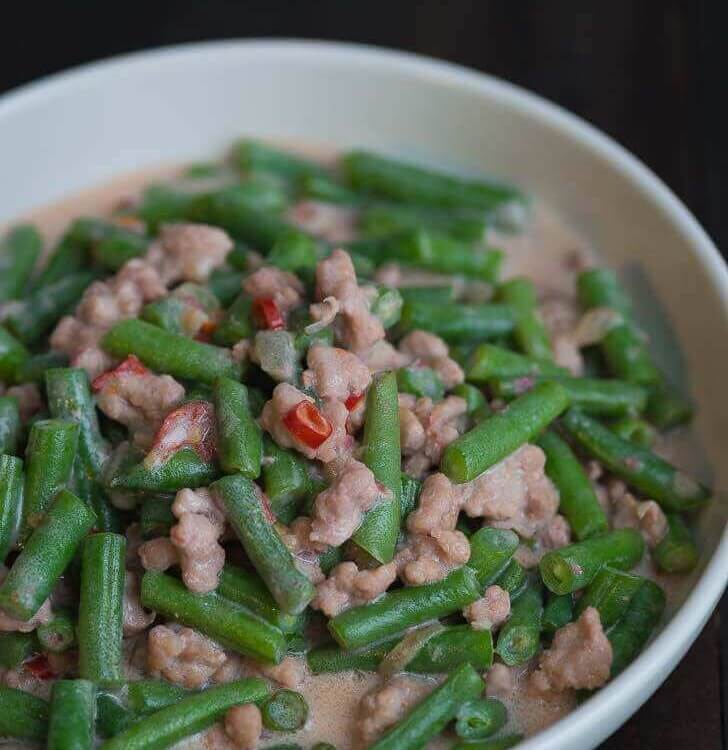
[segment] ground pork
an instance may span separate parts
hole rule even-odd
[[[370,310],[370,297],[358,284],[355,271],[350,256],[343,250],[337,249],[327,258],[319,262],[316,271],[316,300],[322,300],[327,297],[337,298],[339,305],[339,313],[334,323],[335,337],[344,347],[357,353],[365,353],[371,350],[375,343],[385,338],[385,333],[382,323]],[[311,311],[312,317],[317,314],[313,307]]]
[[[550,297],[544,300],[539,308],[540,315],[546,328],[550,335],[552,348],[556,363],[570,370],[573,375],[580,376],[583,372],[583,361],[576,337],[575,331],[579,321],[580,312],[574,299],[562,295]]]
[[[430,534],[435,531],[443,529],[454,530],[456,525],[461,503],[459,492],[446,476],[441,473],[435,473],[426,478],[421,489],[418,506],[407,517],[407,530],[413,534]]]
[[[34,383],[29,383],[9,387],[4,395],[15,398],[18,404],[20,419],[24,423],[43,409],[44,404],[39,387]]]
[[[608,492],[611,503],[611,517],[612,527],[616,529],[625,528],[632,528],[640,531],[648,546],[653,549],[662,541],[668,530],[667,518],[661,508],[654,500],[638,501],[627,489],[626,485],[620,480],[612,480],[608,486]]]
[[[320,610],[328,617],[332,617],[349,608],[375,599],[387,590],[394,581],[397,575],[397,563],[393,561],[370,570],[360,570],[354,562],[349,561],[338,564],[331,572],[330,576],[317,586],[317,593],[311,604],[312,608]]]
[[[147,643],[147,656],[149,672],[155,677],[161,677],[187,688],[199,689],[205,685],[216,671],[224,664],[227,658],[223,649],[216,643],[194,630],[174,624],[156,626],[149,631]]]
[[[168,413],[180,403],[185,394],[185,388],[169,375],[157,375],[151,372],[126,371],[112,373],[97,393],[97,404],[100,410],[109,417],[125,425],[133,435],[135,444],[145,448],[150,446],[158,430]]]
[[[424,287],[445,285],[453,287],[455,296],[459,296],[463,290],[465,283],[461,278],[409,266],[403,266],[395,262],[390,262],[380,266],[375,270],[374,278],[376,282],[385,286],[394,288],[403,287]]]
[[[159,239],[151,244],[145,259],[155,267],[167,285],[181,281],[204,283],[212,271],[223,264],[228,253],[233,247],[233,242],[224,230],[204,224],[180,223],[162,225],[160,230]]]
[[[411,358],[411,363],[420,364],[432,368],[439,375],[448,391],[464,381],[464,373],[459,364],[449,357],[449,350],[447,344],[438,336],[422,330],[414,330],[401,340],[399,344],[399,351]]]
[[[545,692],[549,690],[561,691],[568,688],[592,690],[602,686],[609,678],[612,659],[612,647],[602,628],[598,610],[593,607],[587,607],[578,620],[557,630],[550,648],[543,652],[540,658],[540,669],[531,676],[532,685],[538,690]]]
[[[148,612],[141,606],[139,591],[139,582],[137,576],[132,572],[127,570],[125,574],[125,583],[123,595],[123,631],[126,638],[136,635],[147,628],[155,620],[155,614],[152,612]]]
[[[333,399],[344,402],[351,397],[361,396],[365,393],[372,380],[369,370],[363,362],[354,354],[341,348],[320,345],[310,347],[307,356],[308,369],[302,373],[302,382],[304,387],[314,389],[321,399]]]
[[[228,736],[240,750],[254,750],[259,742],[262,732],[262,719],[261,712],[255,704],[245,704],[232,707],[226,713],[224,719],[224,728]]]
[[[338,474],[330,486],[316,497],[312,517],[310,539],[315,542],[332,546],[339,546],[353,536],[360,525],[364,514],[379,501],[391,499],[392,492],[377,482],[371,470],[361,462],[351,459]]]
[[[142,543],[138,548],[138,553],[142,566],[146,570],[150,570],[162,572],[179,563],[179,555],[176,548],[168,537],[158,537]]]
[[[394,370],[409,364],[409,357],[398,351],[392,344],[385,340],[381,340],[376,342],[368,352],[364,353],[360,353],[360,357],[368,367],[371,373],[374,374],[385,371]]]
[[[515,670],[501,663],[496,663],[487,671],[486,678],[486,696],[492,698],[497,698],[501,700],[507,700],[511,698],[516,687],[516,681]]]
[[[287,656],[278,665],[271,665],[258,663],[248,659],[248,664],[252,666],[255,670],[263,676],[274,681],[285,688],[292,689],[298,689],[302,684],[306,675],[306,662],[302,659],[291,656]]]
[[[523,537],[532,538],[555,517],[559,501],[558,492],[544,472],[545,456],[542,450],[537,446],[526,444],[472,481],[456,486],[455,491],[460,495],[463,509],[469,517],[481,517],[493,526],[514,530]]]
[[[423,397],[413,401],[410,394],[400,394],[399,404],[400,428],[400,438],[402,451],[405,456],[404,467],[405,472],[414,477],[423,477],[430,467],[439,463],[444,449],[463,433],[467,425],[467,404],[464,399],[456,396],[449,396],[434,403],[431,398]],[[416,425],[414,418],[421,426]]]
[[[225,562],[225,551],[218,541],[225,529],[225,516],[208,490],[203,488],[197,490],[185,489],[178,491],[172,506],[172,511],[179,522],[170,529],[170,539],[178,554],[183,581],[188,589],[196,593],[203,593],[211,591],[217,587],[219,574]]]
[[[272,298],[283,315],[302,304],[305,290],[303,285],[296,275],[273,266],[263,266],[250,275],[243,283],[243,290],[252,297],[261,298]]]
[[[347,432],[347,421],[349,414],[344,404],[338,401],[330,400],[323,404],[320,410],[333,428],[329,437],[317,448],[310,447],[289,431],[284,422],[284,417],[302,401],[315,403],[313,399],[287,383],[280,383],[274,389],[272,397],[264,406],[259,420],[262,428],[268,432],[281,447],[294,448],[308,458],[317,459],[325,463],[341,458],[349,454],[353,447],[353,439]]]
[[[157,270],[143,259],[132,259],[125,264],[116,275],[104,281],[96,281],[86,289],[73,316],[63,317],[50,337],[51,349],[65,353],[69,356],[72,366],[84,368],[92,379],[113,365],[113,358],[97,345],[102,336],[112,325],[120,320],[137,316],[145,304],[166,295],[167,289]]]
[[[446,577],[453,569],[466,563],[470,556],[470,545],[466,536],[460,530],[436,529],[427,534],[410,534],[403,548],[399,550],[395,558],[400,579],[407,585],[419,585],[440,580]]]
[[[434,688],[434,684],[418,680],[405,676],[396,676],[363,697],[360,704],[359,729],[362,741],[367,746],[398,722]]]
[[[465,618],[474,630],[494,630],[507,620],[510,614],[510,597],[508,592],[495,584],[487,587],[482,597],[466,607],[462,612]]]
[[[311,540],[311,531],[312,519],[307,516],[299,516],[287,527],[282,524],[276,524],[276,529],[284,543],[294,556],[298,568],[315,584],[320,583],[325,577],[319,565],[319,555],[326,550],[327,546],[318,543]]]
[[[350,242],[355,239],[357,214],[356,210],[346,206],[312,200],[303,200],[295,203],[288,209],[287,218],[291,223],[309,233],[333,243],[343,243]]]

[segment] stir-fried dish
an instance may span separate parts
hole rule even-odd
[[[125,196],[106,214],[67,217],[64,230],[47,252],[39,226],[11,225],[0,244],[0,736],[59,750],[189,747],[414,750],[428,745],[483,750],[511,747],[608,683],[637,657],[664,616],[666,582],[699,562],[689,520],[709,499],[710,491],[667,459],[665,434],[690,421],[691,407],[654,360],[619,277],[596,264],[588,248],[513,187],[479,179],[465,179],[358,150],[324,162],[246,140],[221,164],[197,164]]]

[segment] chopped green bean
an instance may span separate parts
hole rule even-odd
[[[18,375],[29,358],[29,354],[26,348],[19,338],[13,335],[4,327],[0,326],[0,382],[11,383],[18,382]]]
[[[699,552],[686,523],[679,515],[671,513],[667,515],[668,527],[666,534],[652,553],[654,561],[662,571],[669,573],[685,573],[695,568],[699,559]]]
[[[519,277],[510,280],[499,287],[499,299],[510,306],[515,311],[516,321],[513,334],[518,346],[525,354],[538,360],[551,361],[553,357],[549,335],[538,311],[536,290],[534,284],[528,279]]]
[[[483,739],[494,734],[504,726],[507,720],[507,711],[503,703],[495,698],[480,698],[464,703],[457,711],[455,727],[456,734],[462,739],[467,740]]]
[[[515,666],[524,663],[536,655],[540,647],[540,634],[542,625],[543,609],[542,593],[537,587],[529,587],[512,602],[510,615],[507,621],[501,626],[495,651],[508,666]]]
[[[39,232],[35,226],[28,224],[15,226],[0,239],[0,302],[18,298],[24,291],[42,250],[43,242]]]
[[[577,602],[574,613],[577,618],[589,607],[594,607],[599,612],[602,628],[606,630],[612,627],[622,618],[635,594],[647,579],[606,565],[600,569]]]
[[[0,713],[0,736],[39,741],[45,741],[47,733],[49,708],[47,702],[25,691],[0,685],[0,705],[2,709]]]
[[[441,304],[433,304],[426,302],[410,301],[403,304],[400,326],[403,332],[422,329],[430,332],[453,344],[476,342],[495,338],[511,332],[514,326],[514,315],[509,307],[501,304],[463,304],[459,303]]]
[[[548,361],[539,361],[509,350],[491,343],[485,343],[478,346],[467,359],[466,368],[466,379],[471,382],[481,384],[486,384],[495,379],[513,379],[533,377],[551,377],[568,376],[568,371]]]
[[[293,732],[301,728],[305,723],[308,717],[308,705],[301,693],[288,689],[283,689],[278,691],[264,702],[261,708],[263,724],[269,730],[281,732]]]
[[[95,744],[96,687],[92,682],[83,679],[68,680],[55,681],[52,691],[48,729],[47,750],[92,750]]]
[[[226,473],[239,472],[253,480],[259,476],[262,456],[262,442],[261,431],[250,411],[246,386],[238,382],[227,378],[219,378],[214,385],[214,400],[217,425],[218,453],[221,466]]]

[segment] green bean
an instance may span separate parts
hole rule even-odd
[[[491,412],[485,396],[480,389],[475,386],[468,383],[462,383],[454,387],[451,392],[454,395],[464,399],[467,405],[467,414],[474,420],[478,422],[490,415]]]
[[[588,414],[609,417],[616,417],[641,413],[646,406],[648,393],[644,387],[623,381],[586,378],[559,377],[548,379],[558,381],[567,391],[572,405]],[[494,395],[500,398],[509,399],[524,393],[536,383],[541,382],[544,378],[525,377],[516,379],[492,379],[489,384]]]
[[[516,560],[512,558],[494,582],[498,586],[509,593],[511,599],[514,599],[522,593],[525,588],[527,581],[526,569]]]
[[[468,358],[465,368],[467,380],[474,383],[483,384],[489,383],[494,379],[511,379],[542,376],[547,377],[568,376],[568,371],[550,362],[539,361],[490,343],[486,343],[478,346]]]
[[[494,582],[505,570],[509,564],[519,542],[517,535],[511,530],[483,527],[470,537],[470,557],[467,564],[476,573],[481,589]]]
[[[710,491],[690,477],[652,452],[622,439],[598,422],[572,408],[561,421],[569,434],[586,453],[600,461],[607,469],[646,496],[654,499],[665,509],[671,511],[683,511],[702,506],[710,497]]]
[[[445,450],[440,468],[451,480],[459,483],[471,481],[537,435],[568,407],[568,392],[556,382],[547,381],[539,384],[515,400],[503,411],[488,418],[450,444]]]
[[[225,511],[227,519],[240,540],[247,555],[282,610],[288,614],[296,615],[304,610],[315,594],[315,589],[309,580],[297,567],[290,551],[266,516],[260,491],[248,478],[238,474],[220,479],[211,486],[211,490]]]
[[[0,396],[0,454],[14,455],[18,450],[18,446],[21,430],[21,424],[18,403],[16,398],[8,396]]]
[[[323,552],[319,554],[318,560],[319,566],[324,575],[329,575],[332,569],[343,560],[344,554],[344,549],[341,547],[334,547],[330,546]]]
[[[49,351],[32,355],[25,360],[16,371],[15,382],[19,384],[26,383],[34,383],[40,385],[45,384],[45,375],[47,371],[52,368],[59,368],[68,366],[68,358],[65,354],[54,351]]]
[[[85,270],[65,275],[57,281],[38,288],[20,301],[14,304],[8,315],[3,322],[9,331],[26,344],[34,344],[64,315],[74,308],[85,290],[94,279],[94,274]]]
[[[227,311],[223,320],[213,335],[214,343],[225,346],[231,346],[243,339],[251,337],[254,333],[251,314],[253,298],[244,292],[240,292]]]
[[[401,463],[397,382],[395,373],[389,372],[374,379],[367,393],[363,443],[363,461],[373,473],[376,480],[391,491],[392,498],[382,498],[365,515],[361,525],[352,538],[355,543],[380,563],[387,563],[393,558],[400,524],[399,504],[401,495]]]
[[[303,696],[298,692],[288,689],[283,689],[278,691],[264,702],[261,708],[263,724],[269,730],[281,732],[293,732],[301,728],[307,720],[309,711],[308,706]]]
[[[248,478],[255,479],[260,475],[262,455],[262,437],[260,428],[250,412],[247,390],[244,385],[228,378],[220,378],[214,384],[214,400],[217,425],[218,453],[221,466],[226,473],[240,472]]]
[[[657,436],[657,432],[650,424],[643,420],[635,417],[624,417],[608,425],[609,429],[625,441],[633,443],[642,448],[651,448],[655,441]]]
[[[221,306],[226,307],[231,304],[239,293],[244,278],[244,274],[238,271],[232,270],[226,267],[220,267],[212,271],[208,279],[207,285],[218,300]]]
[[[401,473],[401,480],[400,517],[403,524],[410,512],[414,510],[417,505],[422,486],[422,482],[403,473]]]
[[[32,740],[40,742],[45,740],[47,732],[49,708],[47,702],[25,691],[0,685],[0,705],[2,709],[0,713],[0,736]]]
[[[280,190],[269,185],[261,191],[260,186],[249,183],[230,187],[211,193],[198,196],[192,203],[189,210],[190,219],[215,225],[224,229],[237,239],[247,242],[259,252],[266,253],[271,249],[280,235],[290,229],[290,225],[278,217],[276,213],[285,197]]]
[[[95,516],[80,499],[65,489],[58,494],[39,525],[28,539],[0,587],[0,607],[14,617],[27,621],[35,614],[50,594],[61,575],[69,564],[80,542],[92,527],[95,521]]]
[[[667,514],[668,529],[666,534],[651,554],[659,569],[668,573],[687,573],[697,565],[699,558],[698,550],[686,523],[678,514]]]
[[[553,360],[550,338],[539,312],[536,292],[534,284],[528,279],[520,277],[511,279],[500,286],[498,294],[500,300],[511,307],[515,311],[516,321],[513,335],[518,346],[525,354],[538,360],[547,361]]]
[[[274,515],[283,523],[290,523],[297,515],[301,503],[308,493],[310,486],[310,480],[306,461],[296,452],[282,448],[266,436],[263,441],[263,451],[265,458],[262,468],[263,487]]]
[[[52,619],[48,622],[38,625],[35,632],[38,642],[44,651],[55,653],[63,653],[76,644],[75,627],[75,623],[70,613],[66,610],[54,610]]]
[[[80,245],[66,232],[43,263],[40,271],[32,281],[30,289],[34,291],[53,284],[68,275],[82,270],[89,265],[88,249]]]
[[[127,683],[127,701],[131,711],[137,714],[154,712],[173,704],[177,703],[189,694],[188,690],[178,685],[162,680],[138,680]]]
[[[601,341],[601,347],[610,370],[621,379],[640,384],[647,385],[657,382],[661,376],[650,356],[643,333],[638,329],[631,319],[630,304],[613,271],[606,269],[590,269],[581,273],[576,281],[580,301],[587,308],[607,307],[613,310],[623,319],[610,328]]]
[[[29,353],[22,343],[4,327],[0,326],[0,381],[7,383],[18,382],[18,375],[29,358]]]
[[[573,620],[574,611],[574,604],[572,594],[559,595],[552,592],[548,592],[547,602],[544,608],[542,620],[542,628],[545,633],[552,635],[559,629]]]
[[[109,480],[109,486],[114,489],[137,490],[147,492],[175,492],[181,489],[202,487],[206,486],[219,475],[215,466],[201,458],[194,449],[186,447],[179,450],[160,465],[150,468],[143,462],[132,465],[113,475]]]
[[[458,710],[456,716],[455,731],[458,737],[467,740],[483,739],[499,731],[505,724],[507,720],[507,711],[502,702],[494,698],[480,698],[464,703]]]
[[[48,750],[92,750],[95,744],[96,686],[91,682],[83,679],[69,680],[55,681],[52,691],[48,729],[47,746]]]
[[[320,254],[319,246],[314,238],[299,229],[288,229],[278,236],[266,259],[266,263],[290,272],[299,274],[312,280]]]
[[[484,688],[484,682],[470,664],[464,664],[449,675],[445,681],[415,707],[399,722],[378,740],[370,746],[370,750],[413,750],[424,747],[428,741],[437,736],[456,715],[460,706],[465,702],[476,699],[480,696]]]
[[[183,300],[170,295],[145,305],[142,309],[139,316],[142,320],[174,334],[190,337],[190,332],[185,329],[185,325],[191,306]]]
[[[537,442],[546,455],[546,473],[554,483],[559,492],[559,512],[566,517],[576,538],[582,540],[606,531],[608,527],[607,517],[598,500],[593,487],[580,463],[567,444],[552,431],[545,431]]]
[[[211,384],[219,377],[240,378],[240,365],[234,361],[229,350],[192,340],[183,336],[172,334],[148,323],[137,319],[128,319],[115,324],[101,340],[102,347],[111,354],[122,359],[131,354],[136,355],[144,364],[153,369],[180,378],[199,381],[206,384]]]
[[[612,646],[612,655],[611,674],[613,678],[633,661],[645,645],[661,618],[665,608],[665,595],[663,591],[657,584],[650,580],[645,580],[643,584],[634,595],[624,616],[609,632],[607,636]]]
[[[118,271],[127,261],[145,254],[151,239],[140,232],[131,230],[122,226],[94,218],[81,218],[74,221],[68,233],[71,240],[81,247],[85,247],[95,261],[104,268],[110,271]]]
[[[395,325],[400,320],[403,301],[398,289],[381,285],[377,287],[377,293],[371,302],[370,309],[371,313],[378,317],[385,329],[388,329]]]
[[[222,717],[229,708],[244,703],[260,703],[267,697],[269,689],[264,681],[258,678],[249,678],[213,687],[201,692],[186,697],[175,704],[161,709],[132,723],[127,729],[102,744],[102,750],[164,750],[182,739],[206,728]]]
[[[389,203],[376,203],[362,208],[359,224],[359,230],[364,237],[382,237],[410,230],[433,230],[463,242],[482,242],[486,236],[487,224],[484,216],[473,212],[451,211],[440,211],[430,208],[424,208],[420,206]]]
[[[27,224],[16,226],[5,234],[0,240],[0,302],[18,298],[25,289],[42,250],[43,242],[39,232],[34,225]]]
[[[95,727],[98,737],[103,738],[111,737],[125,730],[136,718],[119,696],[117,689],[98,689],[96,700],[96,720]]]
[[[665,381],[664,377],[651,387],[647,408],[647,415],[651,423],[661,430],[667,430],[691,421],[693,414],[692,404],[687,400],[669,384]]]
[[[79,673],[81,677],[98,682],[108,682],[122,679],[123,599],[125,576],[125,562],[126,540],[124,536],[106,532],[90,535],[83,545],[78,626]]]
[[[285,633],[301,632],[304,621],[303,615],[291,615],[283,612],[273,598],[261,578],[254,573],[227,564],[221,572],[217,592],[223,597],[244,606],[256,615],[267,621]]]
[[[459,274],[483,281],[494,282],[498,277],[504,254],[498,250],[473,248],[470,244],[438,232],[422,229],[404,230],[388,237],[358,240],[348,245],[348,249],[369,259],[376,265],[394,261],[407,266],[417,267],[439,273],[450,274]]]
[[[481,589],[476,572],[466,565],[450,573],[445,579],[432,583],[389,591],[373,602],[346,610],[329,621],[329,629],[334,637],[344,648],[351,649],[367,645],[402,632],[410,627],[446,616],[460,610],[480,597]]]
[[[330,173],[317,162],[300,157],[257,141],[245,139],[234,145],[234,159],[239,169],[248,172],[271,172],[287,178],[297,178],[310,175],[328,178]]]
[[[111,504],[104,487],[100,479],[94,479],[80,469],[77,456],[74,472],[69,483],[69,488],[90,507],[96,516],[95,530],[104,531],[123,532],[126,526],[120,510]]]
[[[460,742],[453,746],[451,750],[507,750],[514,747],[523,741],[524,737],[522,734],[511,734],[502,736],[495,738],[490,738],[482,740],[477,740]]]
[[[136,216],[145,222],[150,233],[157,233],[160,224],[187,219],[190,207],[196,197],[195,193],[185,192],[166,184],[151,185],[144,189],[141,198],[133,208],[132,215]]]
[[[403,332],[421,329],[426,330],[453,344],[476,342],[497,337],[511,332],[514,326],[514,317],[510,307],[498,304],[431,304],[427,302],[410,302],[403,304],[400,326]]]
[[[455,287],[451,286],[399,286],[398,290],[404,302],[425,302],[433,304],[448,304],[456,301]]]
[[[178,522],[171,509],[173,499],[165,494],[158,494],[142,499],[139,511],[139,524],[143,539],[150,539],[162,536],[168,536],[170,528]]]
[[[2,453],[0,457],[0,562],[4,562],[17,540],[20,528],[23,506],[23,462],[20,458]]]
[[[574,613],[577,618],[589,607],[593,607],[598,610],[602,627],[605,631],[617,623],[625,614],[634,595],[641,587],[646,579],[642,577],[607,566],[600,569],[577,602]]]
[[[26,473],[24,491],[23,536],[40,523],[44,514],[60,489],[66,485],[70,478],[76,453],[79,431],[78,423],[54,419],[37,421],[31,428],[26,451]]]
[[[197,630],[239,653],[267,663],[279,663],[285,654],[286,646],[285,636],[280,630],[242,606],[215,593],[193,594],[178,580],[162,573],[147,571],[142,578],[141,599],[143,606],[156,611],[167,617]]]
[[[588,586],[600,568],[605,564],[620,569],[626,570],[635,566],[641,559],[644,553],[644,540],[637,530],[627,528],[620,529],[557,549],[547,553],[541,560],[539,568],[543,581],[550,590],[558,594],[567,594]]]
[[[441,400],[444,396],[445,389],[441,378],[436,371],[428,367],[418,367],[414,366],[401,368],[397,372],[397,383],[399,392],[412,394],[418,397],[428,397],[434,400]]]
[[[32,655],[36,650],[36,645],[32,633],[10,632],[2,632],[0,635],[0,666],[6,669],[11,669],[17,667]]]
[[[467,625],[448,626],[425,642],[405,667],[408,672],[419,673],[448,673],[465,662],[471,663],[477,670],[487,670],[493,663],[493,644],[490,630],[475,630]],[[402,640],[400,636],[373,645],[354,650],[344,650],[334,645],[319,646],[308,651],[306,655],[308,666],[314,674],[353,670],[368,671],[375,671],[384,657]]]
[[[339,183],[327,176],[312,174],[302,174],[298,180],[298,190],[300,197],[328,203],[348,205],[355,205],[361,202],[361,197]]]
[[[344,156],[342,165],[346,179],[356,190],[383,196],[399,201],[440,207],[474,209],[489,211],[511,201],[523,202],[523,196],[511,186],[480,180],[470,180],[413,165],[365,151],[352,151]]]
[[[510,617],[501,627],[499,633],[495,651],[508,666],[523,664],[537,654],[540,647],[540,634],[542,625],[543,609],[542,595],[539,589],[533,586],[528,588],[512,602]]]

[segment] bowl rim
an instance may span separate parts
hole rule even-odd
[[[251,54],[314,60],[321,62],[369,67],[396,66],[401,73],[455,87],[474,96],[484,96],[509,107],[519,115],[533,118],[543,125],[559,130],[597,158],[606,160],[626,180],[632,182],[649,201],[674,227],[706,270],[728,321],[728,268],[710,237],[683,203],[648,167],[616,141],[580,117],[539,95],[497,77],[453,63],[433,59],[422,55],[363,44],[292,38],[251,38],[207,41],[169,45],[122,54],[76,66],[22,85],[0,96],[0,120],[44,98],[60,96],[97,78],[112,77],[120,71],[150,66],[192,64],[210,54],[227,55]],[[563,718],[519,745],[524,750],[578,746],[579,740],[587,737],[603,739],[631,716],[652,694],[684,655],[710,616],[728,581],[728,523],[716,548],[692,591],[661,632],[624,672]],[[625,714],[613,728],[608,720],[599,725],[599,718],[614,714]]]

